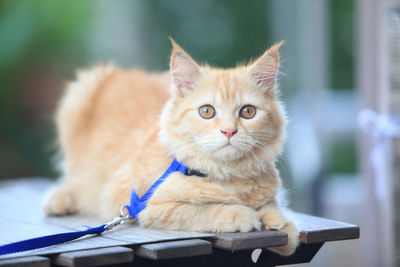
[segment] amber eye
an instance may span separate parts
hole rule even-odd
[[[254,106],[250,105],[246,105],[241,108],[240,113],[239,112],[240,117],[247,119],[250,119],[254,117],[256,113],[256,108]]]
[[[210,119],[214,117],[215,115],[215,109],[210,105],[204,105],[199,108],[199,113],[202,118],[206,119]]]

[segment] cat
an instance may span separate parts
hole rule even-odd
[[[277,99],[276,82],[279,69],[279,49],[282,43],[275,44],[259,58],[247,66],[240,66],[230,69],[219,69],[199,64],[171,38],[173,46],[170,61],[170,73],[150,74],[140,70],[123,71],[111,65],[97,66],[91,70],[79,72],[77,80],[69,84],[56,113],[56,121],[60,146],[64,157],[62,182],[50,192],[44,205],[46,215],[61,215],[77,213],[109,219],[119,215],[120,207],[129,203],[132,187],[140,197],[168,167],[174,157],[190,168],[203,173],[208,177],[186,176],[178,172],[172,174],[161,184],[138,217],[140,225],[153,228],[215,232],[246,232],[263,228],[276,229],[287,232],[289,241],[287,245],[271,249],[279,254],[291,255],[298,245],[298,231],[294,223],[285,217],[276,196],[281,186],[279,174],[275,166],[276,158],[280,155],[285,134],[286,117],[282,105]]]

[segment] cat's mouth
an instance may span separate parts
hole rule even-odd
[[[243,153],[238,146],[236,146],[231,142],[227,141],[222,144],[211,153],[215,159],[226,161],[230,161],[240,159],[243,155]]]
[[[233,144],[231,143],[233,142],[227,141],[226,143],[222,145],[218,148],[219,150],[224,149],[234,149],[236,152],[238,149],[238,147]]]
[[[222,148],[230,146],[233,146],[231,142],[229,141],[223,145],[222,145],[221,149]]]

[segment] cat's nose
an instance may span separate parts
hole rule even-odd
[[[238,130],[236,129],[231,129],[225,128],[227,129],[221,129],[221,133],[222,133],[227,136],[228,140],[229,139],[236,133],[237,133]]]

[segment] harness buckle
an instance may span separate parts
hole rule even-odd
[[[111,221],[106,224],[105,227],[108,230],[110,230],[116,226],[122,224],[126,223],[128,221],[134,220],[134,218],[133,217],[129,215],[129,211],[127,210],[127,206],[122,206],[120,210],[120,215],[117,217],[116,217]]]

